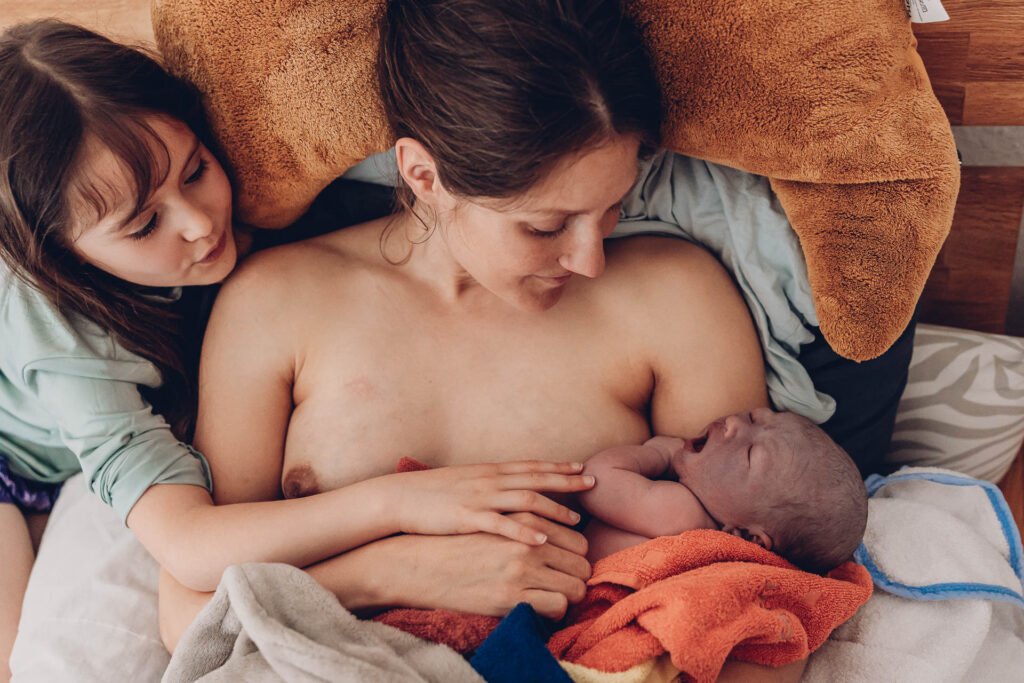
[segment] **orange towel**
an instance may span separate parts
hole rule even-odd
[[[460,653],[472,652],[487,638],[500,622],[500,618],[445,610],[433,610],[402,608],[385,611],[372,620],[386,624],[433,642],[444,644]],[[408,457],[402,457],[396,468],[396,472],[406,472],[430,469],[430,467]]]
[[[557,658],[606,672],[624,671],[665,651],[689,681],[714,681],[728,657],[777,667],[806,657],[869,598],[873,585],[865,568],[849,561],[823,577],[798,570],[784,559],[749,542],[718,531],[698,530],[671,537],[658,538],[610,556],[596,563],[587,596],[568,616],[573,625],[554,634],[547,646]]]

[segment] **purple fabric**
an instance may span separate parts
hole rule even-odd
[[[0,503],[12,503],[25,513],[48,513],[52,508],[60,491],[62,483],[47,483],[30,480],[15,474],[9,469],[6,457],[0,454]]]

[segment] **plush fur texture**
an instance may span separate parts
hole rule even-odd
[[[768,176],[802,243],[822,332],[837,353],[857,361],[877,357],[895,341],[908,322],[951,223],[959,182],[959,166],[948,122],[932,92],[902,3],[884,0],[622,0],[641,29],[662,87],[666,114],[662,142],[672,150]],[[193,81],[204,92],[212,125],[236,181],[238,219],[262,227],[284,227],[302,214],[322,189],[350,166],[392,143],[381,111],[373,75],[377,22],[384,0],[279,0],[270,4],[232,0],[152,0],[156,39],[171,69]]]

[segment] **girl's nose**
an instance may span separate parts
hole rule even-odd
[[[180,205],[179,228],[181,236],[187,241],[193,242],[203,239],[210,235],[214,229],[212,217],[199,206],[187,201],[182,201]]]

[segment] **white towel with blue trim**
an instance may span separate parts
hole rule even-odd
[[[1001,492],[993,484],[947,470],[932,468],[905,468],[887,478],[873,475],[865,481],[870,497],[867,531],[855,558],[870,571],[877,589],[871,599],[811,657],[803,680],[815,682],[940,681],[1002,682],[1024,680],[1024,556],[1019,533]]]

